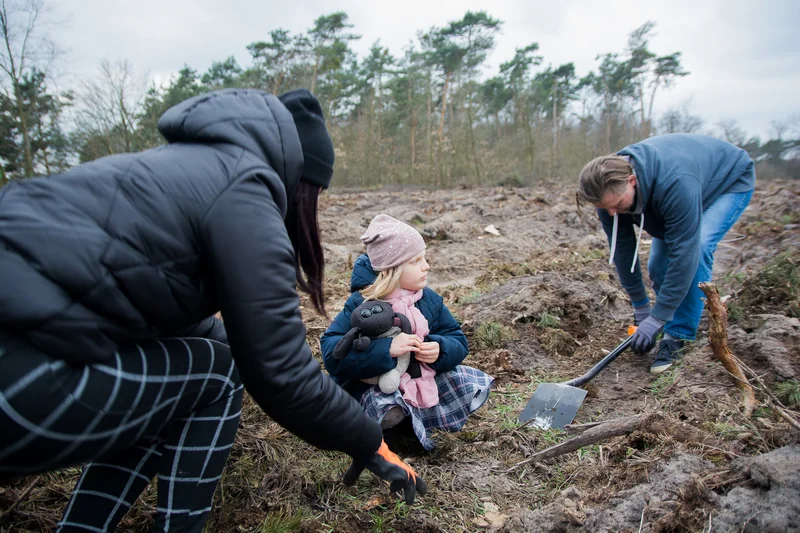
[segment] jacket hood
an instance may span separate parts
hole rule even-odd
[[[256,155],[276,171],[286,189],[287,197],[291,198],[302,173],[303,165],[302,147],[292,115],[276,96],[261,91],[249,89],[224,89],[193,97],[182,102],[167,110],[158,122],[158,129],[169,143],[195,143],[199,144],[226,143],[240,147]]]
[[[643,161],[638,153],[634,154],[627,147],[616,154],[628,158],[636,177],[636,201],[641,203],[643,211],[650,201],[658,174],[658,170],[654,168],[655,164],[650,164],[648,169],[645,162]]]
[[[376,272],[373,269],[369,257],[365,254],[358,257],[355,263],[351,277],[351,284],[350,286],[351,292],[356,292],[372,284],[376,280],[377,276]]]

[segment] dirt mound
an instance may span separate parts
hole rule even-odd
[[[613,314],[630,313],[628,298],[604,276],[599,279],[575,273],[544,272],[531,276],[517,277],[477,298],[464,309],[465,318],[476,324],[494,321],[507,325],[534,322],[538,323],[550,320],[564,328],[575,330],[574,334],[581,336],[582,331],[595,325],[598,319]]]
[[[751,319],[761,323],[756,329],[748,333],[740,329],[736,332],[737,352],[769,367],[781,379],[791,379],[800,377],[800,319],[779,315],[755,315]]]
[[[503,533],[526,533],[534,531],[538,533],[563,533],[584,525],[586,517],[581,494],[577,489],[571,487],[560,494],[557,501],[534,511],[523,510],[511,516],[500,530]]]
[[[518,262],[532,253],[545,251],[592,236],[586,243],[600,247],[605,240],[596,217],[580,216],[569,191],[558,187],[527,189],[514,189],[499,187],[492,189],[423,190],[411,189],[400,191],[374,191],[354,193],[328,193],[321,198],[319,221],[324,243],[344,246],[354,254],[363,249],[358,239],[374,215],[386,213],[419,229],[428,243],[428,256],[433,268],[429,277],[430,286],[441,287],[451,283],[470,285],[483,269],[487,261]],[[499,235],[488,234],[483,229],[490,225],[497,227]]]
[[[610,499],[610,505],[603,508],[587,507],[580,492],[572,488],[561,493],[557,500],[535,511],[522,510],[512,516],[501,531],[508,533],[519,533],[533,531],[545,533],[560,533],[579,529],[596,533],[628,531],[656,531],[660,520],[672,512],[676,505],[676,494],[693,482],[693,475],[713,467],[712,463],[695,455],[679,453],[673,455],[663,466],[650,476],[650,481],[620,492]]]
[[[502,470],[502,464],[496,459],[490,459],[476,464],[464,464],[456,474],[453,483],[458,486],[471,486],[480,493],[485,493],[500,496],[513,494],[516,485],[505,475],[496,474],[490,473],[493,471]]]
[[[641,484],[617,494],[612,498],[610,507],[596,512],[589,510],[587,513],[586,530],[598,533],[613,532],[638,529],[644,514],[644,520],[651,524],[671,511],[675,501],[675,496],[681,489],[692,482],[692,475],[712,467],[712,463],[695,455],[679,453],[674,455],[660,469],[650,476],[651,482]],[[649,526],[646,530],[643,526],[642,531],[654,531]]]
[[[346,246],[326,243],[322,243],[322,247],[324,252],[326,271],[330,273],[349,273],[355,263],[355,259],[358,255],[359,251]]]
[[[511,341],[507,344],[509,353],[509,358],[513,368],[521,370],[534,371],[541,375],[545,375],[549,373],[557,367],[557,363],[542,346],[538,339],[529,337],[524,339]]]
[[[480,220],[482,213],[476,205],[468,205],[446,213],[424,224],[418,228],[421,234],[428,240],[449,240],[455,242],[465,242],[481,234],[481,228],[476,222]],[[414,218],[405,222],[412,223],[422,219],[421,215],[413,214]]]
[[[721,498],[721,509],[712,516],[711,524],[714,531],[722,532],[800,533],[800,446],[795,445],[778,449],[762,455],[735,461],[733,467],[741,471],[747,479],[746,484],[734,488],[727,494]]]

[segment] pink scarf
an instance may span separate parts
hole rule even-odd
[[[411,405],[420,408],[427,408],[439,404],[438,389],[434,379],[435,371],[426,364],[420,361],[421,377],[413,380],[407,372],[401,376],[400,389],[403,393],[404,400]],[[429,326],[426,318],[414,305],[423,295],[423,290],[413,291],[397,288],[386,297],[386,301],[391,304],[393,310],[406,316],[411,324],[412,332],[418,336],[422,342],[429,333]]]
[[[422,289],[416,292],[398,288],[388,295],[385,300],[392,305],[393,310],[398,313],[405,315],[408,319],[411,325],[412,330],[423,342],[425,337],[429,334],[429,326],[427,320],[421,312],[413,305],[422,298],[423,293]]]

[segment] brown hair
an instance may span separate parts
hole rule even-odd
[[[286,228],[295,252],[295,267],[297,284],[301,290],[309,295],[315,308],[319,313],[327,318],[324,303],[323,283],[324,273],[324,255],[320,238],[317,213],[320,188],[301,179],[289,204],[285,221]]]
[[[578,188],[576,192],[576,201],[579,207],[588,204],[599,204],[607,191],[616,192],[622,187],[633,172],[631,164],[624,158],[617,155],[607,155],[595,158],[584,166],[580,174]]]

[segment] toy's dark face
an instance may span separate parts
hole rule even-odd
[[[362,334],[371,337],[377,336],[389,330],[394,324],[395,314],[391,306],[387,303],[374,300],[370,300],[363,303],[355,309],[351,316],[351,327],[360,328]]]

